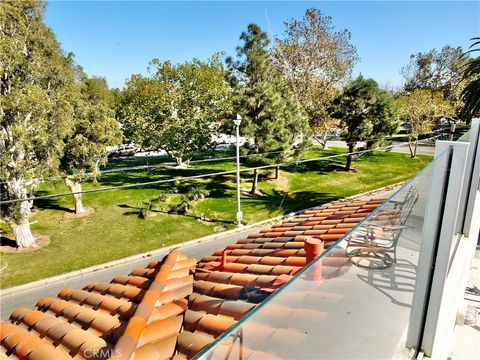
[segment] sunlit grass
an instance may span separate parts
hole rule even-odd
[[[83,217],[73,217],[68,212],[73,206],[72,196],[39,201],[34,205],[40,210],[31,218],[33,233],[50,235],[52,241],[47,247],[34,252],[18,254],[1,254],[1,287],[6,288],[151,250],[233,228],[236,215],[235,174],[199,180],[190,183],[204,183],[211,193],[205,200],[195,203],[191,212],[186,216],[159,213],[153,218],[143,219],[139,217],[139,203],[158,197],[161,193],[171,191],[173,184],[160,184],[134,188],[94,193],[84,195],[84,205],[95,210],[93,214]],[[323,161],[314,161],[282,168],[279,181],[273,180],[274,170],[264,170],[260,172],[259,195],[254,197],[242,196],[242,207],[245,223],[251,223],[396,183],[410,178],[427,164],[433,158],[421,155],[416,159],[411,159],[408,154],[385,152],[379,152],[371,156],[363,156],[353,163],[356,172],[343,172],[344,157]],[[234,160],[199,164],[187,169],[161,168],[104,174],[96,184],[86,183],[85,189],[105,187],[236,169]],[[40,186],[39,195],[67,191],[63,183],[50,183]],[[308,151],[305,157],[312,158],[330,154],[345,152],[344,148],[325,151],[314,149]],[[251,173],[242,173],[242,190],[247,192],[251,185]],[[5,224],[1,224],[6,236],[11,236]],[[180,195],[172,195],[170,201],[177,201]],[[132,162],[126,162],[115,166],[130,166]]]

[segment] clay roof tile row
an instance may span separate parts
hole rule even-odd
[[[9,322],[1,322],[1,353],[14,358],[37,359],[88,358],[99,352],[104,357],[120,359],[188,359],[194,356],[289,280],[308,263],[305,244],[314,238],[326,249],[340,239],[385,200],[377,197],[369,201],[353,201],[330,204],[311,209],[258,232],[203,257],[199,263],[177,252],[172,252],[161,261],[151,261],[146,268],[136,268],[128,275],[118,275],[109,283],[96,283],[85,286],[83,290],[63,289],[56,298],[47,297],[40,300],[35,309],[20,308],[13,312]],[[300,303],[319,303],[318,307],[293,309],[273,304],[263,308],[264,315],[279,321],[276,328],[250,322],[248,326],[255,326],[264,341],[275,343],[278,348],[299,345],[305,334],[293,328],[282,328],[282,323],[314,322],[329,315],[321,310],[321,303],[339,300],[336,294],[313,292],[304,293],[296,292],[285,296],[294,297]],[[350,263],[341,249],[333,249],[329,256],[322,260],[322,278],[337,276],[348,269]],[[276,358],[271,354],[266,354],[243,347],[244,356]],[[388,221],[396,214],[384,212],[375,221]],[[229,348],[220,343],[216,351],[228,354]]]
[[[178,336],[183,323],[183,316],[188,306],[187,296],[193,292],[193,274],[192,267],[197,262],[173,251],[162,262],[150,263],[148,267],[143,269],[134,269],[130,275],[115,277],[111,283],[95,283],[85,286],[83,290],[67,288],[60,291],[57,298],[45,297],[38,301],[35,309],[20,308],[11,313],[10,322],[2,322],[0,354],[22,359],[61,359],[101,357],[134,358],[146,358],[151,359],[153,354],[162,358],[170,358],[177,355],[175,350]]]

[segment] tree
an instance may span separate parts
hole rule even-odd
[[[243,46],[237,48],[238,61],[227,60],[235,78],[236,90],[235,105],[244,119],[241,126],[242,134],[251,138],[253,143],[244,147],[244,151],[249,157],[250,164],[270,164],[282,161],[287,158],[295,143],[304,141],[309,133],[308,120],[302,106],[296,99],[281,74],[273,65],[268,47],[270,43],[266,33],[254,24],[249,24],[247,32],[242,33],[240,38],[243,42]],[[258,171],[255,170],[251,193],[255,194],[258,178]]]
[[[371,105],[371,109],[369,112],[369,119],[372,123],[372,132],[370,136],[366,141],[366,148],[370,150],[377,146],[381,145],[385,137],[397,133],[399,126],[399,124],[397,120],[398,114],[393,97],[388,92],[377,88],[376,101]]]
[[[454,107],[457,114],[462,108],[461,93],[465,85],[462,79],[462,70],[468,60],[468,56],[464,56],[462,49],[459,47],[453,47],[446,44],[440,52],[435,49],[425,53],[412,54],[410,58],[410,62],[406,67],[402,68],[402,74],[406,80],[405,89],[406,93],[411,93],[417,89],[428,89],[437,92],[441,91],[445,99],[449,100]]]
[[[416,157],[419,135],[431,132],[434,122],[439,119],[453,116],[454,110],[449,101],[445,100],[442,93],[426,89],[415,89],[412,94],[399,96],[396,100],[396,105],[398,109],[400,119],[408,124],[409,128],[409,147],[412,158]],[[412,142],[415,142],[412,148]]]
[[[377,83],[372,79],[364,79],[361,75],[344,89],[343,93],[334,100],[333,107],[332,116],[341,120],[343,125],[343,131],[342,135],[347,143],[349,153],[352,153],[357,143],[361,141],[367,141],[370,146],[382,140],[384,136],[393,134],[396,130],[395,119],[396,115],[392,98],[387,92],[380,90]],[[346,171],[350,171],[352,157],[347,155]]]
[[[328,134],[338,126],[338,121],[329,116],[328,110],[332,101],[338,94],[337,87],[345,82],[350,77],[353,66],[358,59],[356,48],[350,43],[351,35],[348,30],[335,31],[333,26],[331,17],[327,16],[317,9],[311,8],[306,10],[305,14],[302,20],[291,19],[285,23],[285,37],[276,39],[274,51],[274,61],[276,66],[283,74],[293,92],[305,109],[308,115],[310,125],[315,134],[321,135],[315,138],[325,147]]]
[[[155,59],[151,62],[150,71],[154,72],[152,76],[148,77],[137,75],[131,77],[119,101],[119,109],[117,113],[124,126],[126,137],[146,149],[153,150],[163,150],[176,159],[177,164],[188,162],[194,155],[211,151],[213,147],[212,136],[216,133],[220,119],[224,118],[226,113],[230,112],[231,90],[226,79],[226,73],[218,56],[214,56],[207,62],[196,60],[177,65]]]
[[[462,92],[462,99],[464,103],[464,107],[462,111],[463,115],[469,118],[480,116],[480,55],[475,58],[470,59],[465,65],[463,69],[463,76],[462,78],[466,85]],[[467,53],[480,51],[479,44],[480,46],[480,37],[470,39],[474,42]]]
[[[4,0],[0,4],[0,120],[0,161],[1,201],[20,200],[27,198],[29,181],[39,176],[45,176],[53,169],[57,169],[63,148],[63,139],[71,132],[73,110],[70,100],[74,91],[74,82],[71,56],[64,55],[53,33],[43,22],[44,2],[31,0],[27,1]],[[29,221],[31,203],[26,201],[0,205],[0,215],[11,228],[19,247],[36,247],[36,240],[31,233]]]
[[[117,145],[121,143],[122,136],[120,125],[114,117],[114,112],[112,108],[112,99],[105,79],[97,77],[88,78],[81,68],[77,67],[78,94],[75,103],[74,114],[75,120],[73,131],[65,140],[65,146],[63,156],[61,160],[61,167],[65,174],[64,182],[73,194],[75,201],[75,214],[87,212],[83,206],[81,192],[83,183],[91,174],[95,177],[98,172],[99,166],[105,164],[107,159],[107,146]]]

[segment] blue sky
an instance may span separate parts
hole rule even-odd
[[[410,54],[435,48],[439,49],[446,44],[467,48],[471,37],[480,36],[480,1],[462,2],[457,1],[395,2],[380,1],[364,2],[329,1],[291,2],[242,2],[238,1],[220,2],[203,2],[57,1],[49,1],[44,20],[54,31],[64,50],[75,53],[77,61],[89,75],[100,75],[106,77],[111,87],[122,87],[129,76],[136,73],[145,73],[149,61],[154,58],[179,62],[194,58],[206,59],[215,52],[224,51],[230,55],[234,54],[241,33],[252,22],[256,23],[271,35],[282,35],[283,21],[290,18],[301,18],[307,8],[316,7],[332,17],[334,26],[338,29],[348,28],[352,34],[352,42],[357,48],[361,61],[354,67],[354,75],[361,73],[376,80],[382,85],[399,86],[401,82],[400,68],[408,62]]]

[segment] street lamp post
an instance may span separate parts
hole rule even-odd
[[[240,134],[239,133],[239,129],[242,119],[242,117],[237,113],[233,121],[235,125],[236,129],[236,157],[237,171],[236,175],[237,193],[237,213],[236,215],[238,227],[239,226],[243,225],[242,224],[243,215],[241,210],[240,199],[240,168],[239,141]]]

